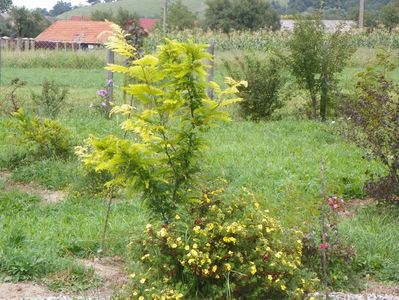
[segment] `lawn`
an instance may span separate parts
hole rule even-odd
[[[319,225],[321,196],[321,160],[326,162],[326,194],[341,196],[347,201],[364,197],[363,186],[370,172],[383,173],[383,169],[378,162],[363,159],[365,152],[346,141],[337,132],[338,123],[330,122],[322,123],[305,120],[284,119],[267,122],[252,123],[235,117],[234,121],[212,130],[206,134],[209,145],[203,156],[201,167],[204,184],[212,185],[221,178],[227,181],[226,190],[227,195],[237,194],[244,188],[254,193],[263,208],[268,209],[283,225],[308,231]],[[75,156],[65,160],[46,159],[10,167],[9,160],[14,150],[8,139],[7,117],[0,118],[0,170],[10,168],[12,182],[33,183],[43,188],[66,191],[69,195],[62,202],[43,205],[37,195],[28,195],[17,189],[8,189],[9,181],[0,180],[0,227],[2,231],[0,238],[0,280],[43,280],[51,287],[70,289],[70,284],[76,289],[97,286],[99,281],[87,275],[75,276],[73,280],[66,279],[60,283],[51,281],[54,275],[69,269],[75,274],[86,274],[77,264],[76,259],[96,256],[100,246],[101,235],[107,203],[104,196],[87,193],[84,186],[91,184],[81,168],[81,164]],[[25,107],[31,107],[30,96],[31,91],[38,91],[44,79],[50,79],[69,87],[68,104],[63,110],[59,118],[61,123],[72,130],[74,137],[74,145],[79,145],[91,135],[122,134],[117,125],[120,121],[120,116],[109,120],[88,106],[101,100],[96,96],[96,90],[102,87],[105,81],[105,71],[96,67],[91,69],[61,68],[39,68],[35,65],[22,68],[8,65],[2,67],[0,92],[4,93],[10,89],[6,86],[15,76],[27,81],[27,86],[18,91],[18,97]],[[399,282],[398,211],[384,206],[371,205],[359,208],[353,218],[344,218],[340,226],[341,234],[357,251],[356,263],[363,274],[370,274],[379,280]],[[122,196],[112,204],[109,229],[105,245],[105,256],[120,256],[127,261],[126,247],[148,220],[138,195]],[[359,66],[356,63],[341,74],[341,84],[349,87]],[[399,82],[399,68],[392,73],[394,80]],[[123,102],[120,91],[116,91],[116,103]],[[115,76],[115,85],[121,85],[121,76]],[[216,79],[220,82],[223,72],[218,72]],[[90,279],[83,283],[85,276]]]

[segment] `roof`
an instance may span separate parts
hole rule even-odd
[[[140,18],[139,20],[139,24],[143,29],[147,31],[151,31],[151,30],[155,29],[156,24],[160,21],[159,19],[145,18]]]
[[[343,20],[321,20],[321,21],[324,26],[326,31],[330,32],[334,32],[338,30],[347,31],[357,26],[357,23],[353,21]],[[281,30],[292,31],[294,28],[295,24],[295,20],[281,20]]]
[[[57,42],[80,43],[95,44],[99,44],[103,43],[107,41],[110,35],[112,35],[112,30],[109,23],[105,22],[93,21],[88,21],[84,20],[80,21],[76,20],[61,20],[57,21],[36,37],[36,42],[44,42],[48,41]]]

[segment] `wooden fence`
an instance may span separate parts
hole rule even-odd
[[[32,51],[40,49],[55,50],[82,50],[86,49],[99,48],[103,46],[99,44],[97,45],[79,43],[75,43],[55,41],[36,41],[32,38],[20,38],[0,37],[0,48],[5,50],[16,51]]]

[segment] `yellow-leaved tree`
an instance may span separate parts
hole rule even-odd
[[[237,87],[247,82],[237,82],[228,77],[225,81],[229,88],[223,89],[215,82],[208,82],[206,60],[212,59],[206,50],[208,45],[196,44],[190,41],[185,43],[166,39],[154,55],[147,55],[140,59],[132,61],[129,66],[115,65],[108,65],[106,69],[116,73],[122,73],[133,79],[135,83],[121,88],[135,99],[137,107],[127,104],[116,106],[112,109],[111,114],[119,114],[127,117],[120,125],[126,134],[122,137],[111,135],[102,138],[96,137],[89,138],[83,147],[78,147],[76,151],[86,166],[92,167],[97,171],[108,171],[113,179],[106,184],[110,187],[130,187],[143,192],[143,197],[150,209],[167,220],[178,204],[186,199],[185,195],[193,181],[193,177],[198,169],[201,151],[206,143],[202,138],[204,132],[221,121],[229,121],[229,115],[223,108],[241,100],[234,95],[238,93]],[[136,50],[126,42],[124,33],[118,25],[113,25],[114,35],[106,46],[114,52],[127,58],[133,58]],[[216,96],[214,101],[207,96],[207,88],[212,88]]]

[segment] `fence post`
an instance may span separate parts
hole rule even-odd
[[[209,72],[208,75],[208,82],[213,81],[214,81],[215,67],[215,43],[213,40],[208,47],[208,52],[212,57],[208,62],[210,66]],[[214,97],[214,91],[212,88],[208,87],[207,90],[207,94],[210,99],[213,99]]]
[[[16,41],[16,47],[18,51],[21,50],[21,38],[17,38]]]
[[[113,100],[113,72],[111,71],[107,71],[107,80],[106,84],[107,88],[107,101],[106,106],[107,104],[107,110],[111,111],[112,106],[111,104]],[[107,64],[114,64],[114,53],[112,50],[108,50],[107,53]]]
[[[29,49],[29,38],[24,38],[23,41],[23,49],[24,51],[28,51]]]

